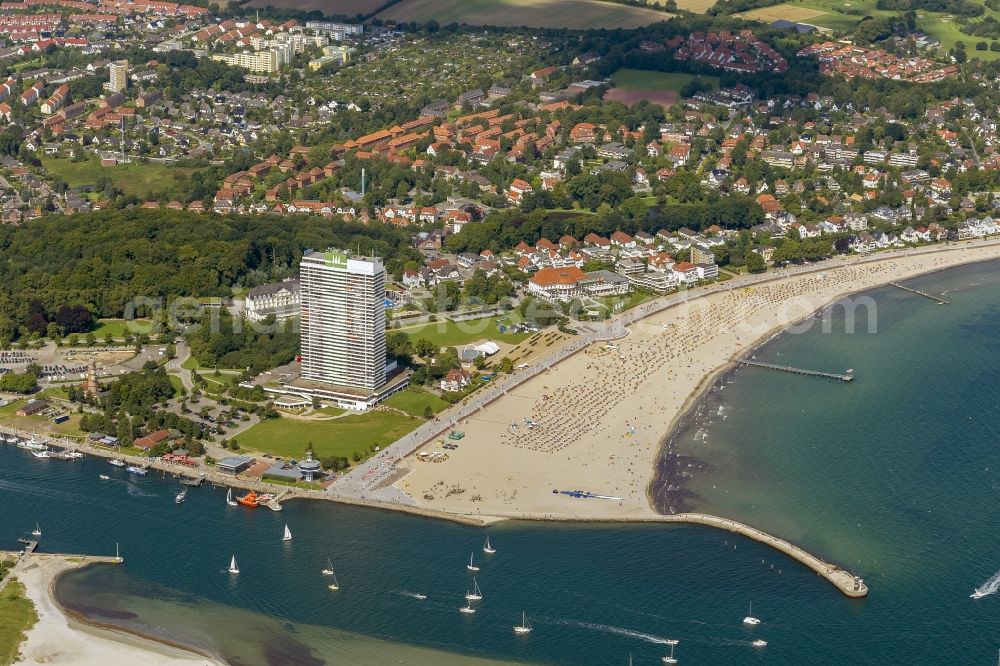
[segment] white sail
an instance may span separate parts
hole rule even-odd
[[[228,571],[229,573],[238,574],[239,571],[235,557],[233,554],[231,561]]]
[[[283,541],[289,541],[292,539],[292,535],[289,528],[286,523],[284,528]]]

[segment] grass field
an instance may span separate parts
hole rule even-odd
[[[375,411],[367,413],[347,416],[332,420],[320,421],[301,420],[282,417],[265,420],[236,437],[242,449],[248,449],[286,457],[297,458],[302,456],[311,442],[317,457],[338,456],[350,457],[355,451],[367,457],[373,444],[383,447],[419,426],[423,420],[404,416],[392,411]]]
[[[492,317],[461,322],[439,321],[413,327],[397,329],[409,337],[413,342],[424,337],[440,347],[459,346],[482,340],[491,340],[515,344],[530,336],[526,333],[500,333],[497,323],[510,322],[511,317]]]
[[[377,18],[384,20],[427,22],[433,20],[440,24],[461,23],[472,25],[520,26],[550,28],[593,29],[634,28],[669,19],[672,15],[656,9],[635,7],[597,0],[403,0],[378,14]]]
[[[386,405],[402,410],[414,416],[423,417],[425,408],[429,406],[434,413],[439,412],[449,406],[449,403],[432,393],[414,388],[410,388],[394,394],[384,401]]]
[[[385,0],[251,0],[246,6],[263,8],[269,6],[294,9],[308,12],[316,10],[320,11],[327,15],[341,15],[354,18],[358,13],[367,16],[385,4]]]
[[[75,162],[65,159],[58,159],[42,156],[41,161],[46,171],[65,180],[70,187],[76,187],[95,184],[100,177],[109,177],[116,188],[128,195],[134,195],[141,199],[153,193],[165,190],[172,186],[175,181],[175,175],[191,173],[192,169],[169,164],[155,163],[133,163],[112,167],[102,167],[96,156],[91,156],[87,161]]]
[[[0,595],[0,664],[10,664],[14,662],[18,654],[20,645],[26,637],[26,633],[38,620],[37,613],[31,600],[26,597],[24,585],[15,578],[10,580]]]
[[[134,336],[144,333],[149,334],[153,323],[149,320],[139,319],[134,320],[114,319],[102,319],[97,321],[97,326],[93,332],[98,340],[103,340],[104,336],[109,333],[115,338],[123,338],[127,332],[131,332]]]
[[[685,85],[697,77],[693,75],[684,73],[675,73],[623,68],[616,71],[612,76],[613,87],[629,90],[665,90],[678,91]],[[718,89],[720,80],[717,76],[701,76],[700,78],[714,89]]]

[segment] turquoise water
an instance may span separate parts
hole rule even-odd
[[[0,446],[0,548],[16,548],[15,538],[41,522],[47,552],[110,553],[121,542],[125,565],[97,567],[65,577],[56,591],[63,602],[94,619],[196,646],[238,664],[461,664],[480,660],[540,664],[628,664],[659,664],[668,638],[678,639],[681,664],[994,663],[1000,643],[1000,595],[972,601],[971,591],[1000,569],[1000,517],[994,509],[1000,490],[1000,417],[996,408],[1000,390],[1000,275],[995,264],[983,264],[920,278],[907,283],[953,300],[945,307],[893,288],[875,290],[879,333],[846,335],[835,309],[830,332],[783,335],[756,352],[759,359],[834,371],[854,368],[857,379],[851,384],[749,368],[728,375],[700,405],[701,416],[676,438],[679,451],[707,467],[689,480],[689,507],[743,519],[801,544],[863,576],[872,588],[868,600],[848,600],[813,573],[758,543],[697,526],[638,526],[506,525],[489,530],[497,555],[482,555],[484,530],[403,515],[325,503],[289,502],[281,514],[226,506],[221,489],[194,488],[183,505],[175,505],[176,480],[153,477],[130,479],[102,461],[38,460],[11,446]],[[464,567],[473,549],[482,568],[477,578],[486,598],[470,618],[456,612],[472,579]],[[330,555],[343,590],[330,593],[320,572]],[[536,631],[519,638],[510,630],[525,609]],[[763,623],[752,630],[740,624],[750,600]],[[234,553],[242,571],[235,579],[222,571]],[[288,545],[279,540],[286,521],[295,535]],[[757,636],[770,642],[763,650],[748,645]],[[404,595],[407,591],[429,595],[423,602]]]

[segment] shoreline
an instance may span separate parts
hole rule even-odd
[[[91,620],[60,604],[55,593],[56,585],[63,575],[104,562],[104,558],[92,559],[87,556],[39,554],[35,553],[23,557],[16,568],[15,575],[25,586],[27,595],[34,605],[39,619],[20,646],[19,655],[14,664],[43,664],[75,666],[105,666],[109,664],[139,663],[155,666],[224,666],[224,662],[191,646],[176,644],[169,641],[109,624]]]
[[[675,437],[683,430],[687,421],[697,410],[711,391],[717,387],[722,379],[740,366],[739,359],[753,354],[785,333],[841,301],[862,294],[889,286],[894,281],[890,280],[879,284],[845,292],[834,296],[808,314],[804,315],[793,321],[778,325],[766,332],[745,347],[729,357],[727,361],[703,377],[702,381],[690,395],[682,408],[672,419],[666,432],[660,441],[659,448],[654,462],[656,471],[647,487],[647,496],[651,507],[663,516],[682,515],[667,512],[657,505],[654,486],[664,479],[658,474],[665,455],[669,455],[673,450],[670,446]],[[925,271],[908,275],[905,279],[912,279],[956,268],[1000,260],[1000,256],[976,260],[939,268],[932,268]]]

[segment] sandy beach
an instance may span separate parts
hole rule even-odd
[[[669,308],[632,325],[624,337],[609,344],[595,343],[525,383],[460,423],[465,436],[444,462],[434,463],[407,459],[411,472],[394,484],[420,506],[463,515],[568,519],[626,519],[653,516],[648,494],[660,445],[680,416],[713,378],[749,349],[780,330],[805,319],[831,301],[887,283],[962,264],[1000,257],[1000,244],[962,244],[923,254],[884,253],[873,260],[840,259],[817,266],[817,272],[786,276],[756,286],[740,287],[736,279],[727,284],[731,288]],[[579,499],[552,491],[581,490],[616,499]],[[858,330],[866,330],[868,311],[858,307]],[[417,451],[444,451],[436,437]],[[823,368],[841,373],[847,368]]]
[[[19,660],[15,664],[35,664],[85,666],[105,666],[121,664],[140,664],[154,666],[214,666],[220,662],[160,643],[124,633],[92,626],[80,622],[66,615],[55,602],[52,592],[53,583],[61,573],[85,565],[81,559],[55,555],[34,554],[17,566],[16,576],[25,586],[39,616],[39,621],[28,633],[27,639],[21,647]]]

